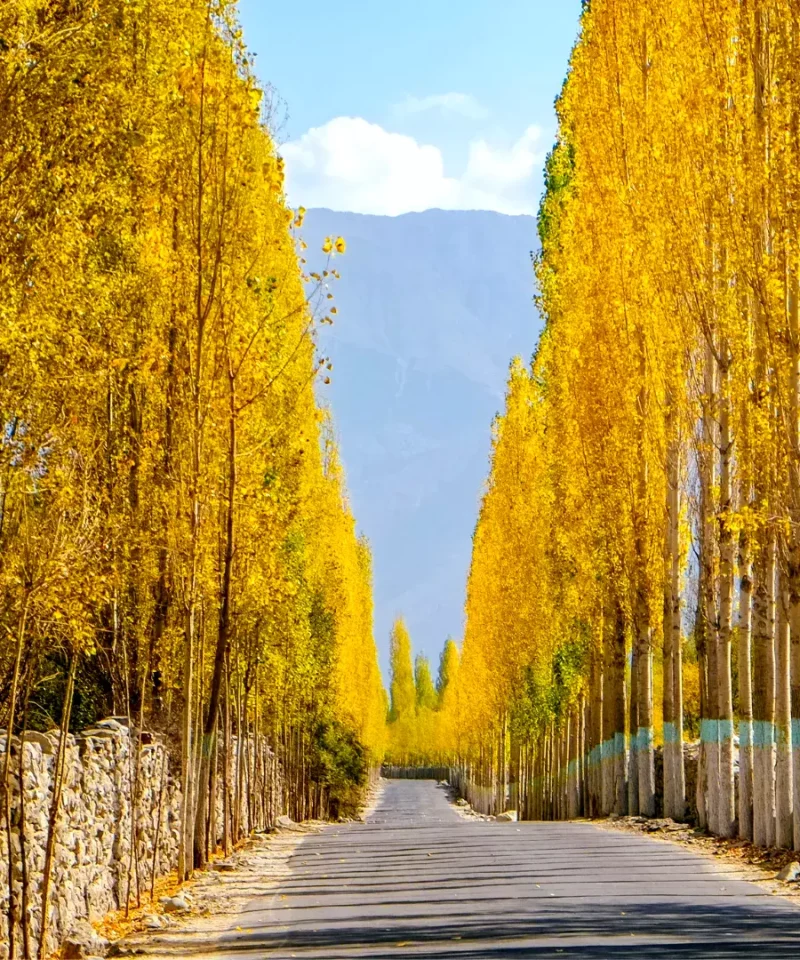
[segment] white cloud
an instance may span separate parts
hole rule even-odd
[[[404,115],[411,115],[423,113],[433,110],[455,113],[471,119],[485,119],[488,115],[488,110],[471,95],[460,93],[452,92],[419,98],[414,96],[408,96],[405,100],[394,107],[395,114]]]
[[[291,204],[375,214],[395,215],[438,207],[444,209],[481,209],[510,214],[535,213],[540,186],[539,171],[544,160],[544,153],[539,146],[541,132],[536,126],[529,127],[516,143],[507,148],[492,146],[483,139],[470,143],[466,168],[460,177],[445,176],[442,152],[437,146],[420,143],[410,136],[390,132],[361,118],[340,116],[320,127],[312,128],[297,140],[285,144],[282,149],[287,171],[287,193]]]

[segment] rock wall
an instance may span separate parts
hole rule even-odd
[[[57,949],[74,924],[81,919],[98,920],[136,896],[137,888],[146,894],[154,871],[157,877],[167,874],[177,866],[182,795],[178,779],[165,746],[145,733],[139,757],[125,718],[109,718],[67,740],[61,803],[56,829],[49,907],[48,952]],[[33,948],[38,944],[42,923],[41,895],[59,734],[30,732],[11,740],[11,848],[13,888],[18,919],[22,915],[23,881],[22,843],[24,838],[27,875],[27,921]],[[241,751],[234,737],[229,763],[228,796],[233,819],[242,834],[271,826],[279,814],[280,775],[278,762],[264,741],[256,752],[252,741],[243,741]],[[0,960],[8,957],[8,896],[9,854],[4,815],[0,815]],[[223,789],[226,780],[218,770],[215,830],[221,840],[224,804]],[[6,737],[0,730],[0,776],[5,764]],[[17,929],[17,952],[21,954],[22,928]],[[22,762],[22,795],[19,788],[20,758]],[[132,856],[132,834],[137,838]]]

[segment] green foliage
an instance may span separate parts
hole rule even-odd
[[[441,653],[437,681],[437,690],[440,704],[442,704],[447,690],[454,681],[458,670],[459,662],[459,655],[458,648],[455,642],[452,638],[448,638]]]
[[[368,758],[365,748],[354,731],[335,720],[317,722],[312,739],[312,758],[310,772],[312,780],[328,788],[332,816],[353,816],[357,811],[368,776]]]
[[[424,655],[418,654],[415,659],[415,669],[414,673],[417,710],[425,709],[434,710],[438,707],[438,696],[432,680],[429,660]]]

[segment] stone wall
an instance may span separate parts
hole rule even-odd
[[[157,877],[167,874],[177,866],[182,795],[176,772],[179,764],[172,762],[164,745],[145,733],[142,739],[135,807],[136,857],[131,854],[133,784],[137,762],[135,743],[125,718],[110,718],[74,736],[70,735],[66,747],[65,773],[56,832],[50,895],[48,952],[56,949],[77,920],[98,920],[136,896],[137,888],[147,894],[154,868]],[[28,926],[34,950],[41,932],[41,892],[59,732],[31,733],[11,739],[12,856],[13,888],[19,917],[22,911],[23,875],[21,854],[22,830],[26,847]],[[252,741],[244,741],[241,756],[235,737],[229,761],[228,792],[231,809],[237,809],[241,834],[271,826],[282,811],[278,809],[280,791],[278,762],[264,741],[256,752]],[[4,816],[0,816],[0,960],[8,956],[8,845]],[[217,775],[216,831],[222,834],[224,778],[221,769]],[[6,738],[0,734],[0,773],[5,762]],[[19,790],[20,749],[23,769],[23,795]],[[17,943],[21,945],[21,930],[17,931]]]

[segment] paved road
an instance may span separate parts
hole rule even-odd
[[[757,958],[763,960],[800,957],[800,910],[748,883],[726,877],[722,867],[669,844],[580,824],[507,824],[462,820],[450,807],[442,791],[429,781],[390,781],[376,812],[365,823],[331,827],[306,839],[291,861],[292,875],[271,896],[253,901],[238,923],[245,928],[225,934],[213,954],[218,959],[263,957],[271,960],[369,958],[449,958],[453,960],[499,960],[503,958],[629,958],[635,960],[694,958]]]

